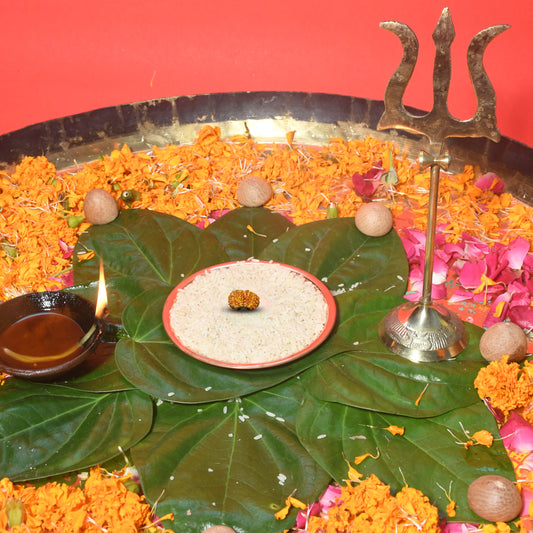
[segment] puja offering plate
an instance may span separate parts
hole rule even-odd
[[[182,351],[203,362],[217,366],[239,369],[251,369],[278,366],[303,357],[321,345],[328,337],[336,321],[336,306],[334,298],[328,288],[314,276],[304,270],[288,265],[274,262],[253,260],[228,262],[203,269],[190,276],[177,285],[166,300],[163,312],[163,323],[170,338]],[[244,301],[237,304],[232,303],[231,297],[242,297]],[[246,299],[250,294],[254,299],[253,305],[247,305]]]
[[[25,294],[3,302],[0,306],[0,370],[14,376],[32,379],[50,378],[64,373],[82,363],[96,348],[100,340],[101,330],[99,322],[95,317],[94,307],[88,300],[75,294],[63,291],[47,291]]]
[[[472,385],[486,362],[478,351],[482,328],[465,322],[468,344],[452,364],[415,363],[390,351],[378,336],[379,320],[405,300],[409,264],[397,231],[375,239],[358,231],[351,215],[295,222],[267,207],[231,209],[203,226],[148,207],[125,207],[114,222],[79,230],[78,250],[84,258],[75,263],[74,284],[93,284],[101,256],[109,271],[110,309],[119,311],[124,331],[107,363],[83,376],[58,384],[8,378],[3,385],[0,454],[0,470],[12,480],[26,482],[117,460],[119,450],[128,450],[142,483],[143,495],[175,532],[195,533],[222,523],[238,531],[274,533],[292,527],[298,508],[290,509],[295,491],[299,502],[315,502],[333,479],[340,490],[354,458],[367,458],[356,468],[363,476],[376,475],[395,493],[416,488],[438,508],[441,521],[450,504],[457,502],[456,522],[479,522],[466,503],[468,487],[481,473],[513,477],[513,468],[496,422]],[[233,136],[266,144],[267,156],[276,144],[297,157],[338,137],[344,143],[374,139],[395,143],[402,163],[416,160],[427,142],[409,131],[379,130],[378,122],[384,111],[384,102],[331,94],[278,92],[246,92],[173,97],[106,108],[45,122],[0,136],[0,168],[9,175],[26,156],[46,157],[60,176],[74,174],[124,145],[134,154],[151,156],[164,145],[193,145],[201,129],[214,129],[231,146]],[[217,353],[204,355],[183,340],[178,327],[188,321],[199,323],[207,336],[218,334],[224,342],[232,337],[216,318],[201,321],[188,311],[178,315],[177,326],[170,319],[174,303],[204,276],[250,261],[252,266],[275,263],[316,288],[327,314],[319,333],[289,353],[247,362],[216,359]],[[504,137],[497,144],[484,138],[449,138],[450,175],[468,165],[478,174],[495,172],[516,199],[533,205],[533,149]],[[270,296],[241,282],[222,292],[218,304],[211,289],[208,310],[246,320],[265,316]],[[232,291],[253,292],[258,302],[234,307],[228,304]],[[272,340],[288,340],[295,329],[291,320],[285,320],[284,330],[273,329]],[[73,317],[86,335],[96,322],[94,309],[87,307],[87,320]],[[325,218],[334,175],[327,173],[322,214]],[[87,357],[98,341],[90,335],[79,358]],[[44,312],[40,305],[25,308],[18,318]],[[27,413],[42,409],[43,422],[35,426]],[[44,431],[55,438],[46,450],[38,444]],[[487,445],[470,438],[482,433],[497,437]],[[57,399],[54,411],[44,404],[42,397]],[[11,311],[4,324],[7,329],[17,318]],[[13,368],[0,366],[7,373],[25,378]],[[341,177],[352,186],[351,171]],[[405,217],[406,228],[412,228],[410,215]],[[0,305],[0,313],[15,301]],[[244,260],[252,256],[271,261]],[[198,361],[206,363],[198,373]]]

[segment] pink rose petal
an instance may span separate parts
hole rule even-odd
[[[523,265],[525,258],[528,254],[530,245],[528,241],[524,238],[518,237],[507,246],[505,251],[503,255],[508,262],[509,268],[517,270],[521,269]]]
[[[450,304],[451,303],[456,303],[472,299],[474,295],[473,295],[472,291],[470,291],[466,290],[459,287],[457,288],[456,288],[454,292],[449,299]]]
[[[442,248],[444,252],[444,253],[448,254],[451,258],[454,257],[461,257],[464,253],[464,251],[465,247],[463,243],[445,243]]]
[[[59,246],[63,253],[62,257],[63,259],[67,259],[71,257],[73,253],[74,249],[74,246],[71,246],[67,245],[60,237],[59,242]]]
[[[483,259],[490,250],[490,246],[483,242],[477,238],[468,234],[463,233],[462,238],[465,244],[464,253],[465,257],[471,259]]]
[[[381,184],[380,177],[385,172],[384,169],[374,167],[364,174],[355,173],[352,177],[352,182],[356,192],[362,199],[370,199],[374,194],[380,185]]]
[[[533,426],[526,421],[521,415],[513,411],[509,416],[508,420],[500,427],[500,436],[502,437],[502,441],[507,450],[517,453],[527,453],[533,451]]]
[[[496,194],[501,194],[505,188],[504,183],[495,173],[489,172],[480,177],[474,184],[476,186],[482,190],[490,190]]]
[[[323,511],[327,512],[328,509],[334,505],[336,500],[340,497],[341,493],[341,487],[334,485],[329,485],[322,494],[317,502],[320,504]]]
[[[321,505],[318,503],[314,503],[306,509],[298,512],[296,519],[296,525],[298,529],[304,530],[306,527],[310,516],[316,516],[320,515],[321,509]]]
[[[509,319],[514,322],[521,327],[526,330],[533,330],[533,308],[530,306],[515,306],[509,308],[508,315]]]
[[[464,288],[471,289],[476,289],[481,284],[482,278],[486,271],[486,265],[484,261],[472,262],[466,262],[461,269],[459,275],[459,281]]]
[[[486,318],[483,324],[483,327],[489,327],[495,323],[503,321],[507,316],[509,305],[508,303],[511,299],[511,295],[508,293],[504,293],[497,296],[491,304]],[[502,301],[503,303],[503,308],[497,317],[495,314]]]
[[[476,533],[480,533],[480,530],[478,526],[474,524],[461,523],[457,522],[453,522],[449,523],[446,523],[440,533],[471,533],[469,532]]]
[[[533,501],[533,491],[525,486],[521,487],[522,507],[520,515],[525,518],[522,521],[522,527],[527,528],[526,530],[530,533],[533,529],[533,523],[530,517],[530,506]]]
[[[410,290],[405,296],[406,299],[410,301],[418,301],[422,297],[423,287],[423,278],[420,272],[421,272],[419,268],[416,268],[418,274],[414,280],[410,275],[410,279],[411,285]],[[433,300],[438,300],[447,298],[447,288],[444,283],[438,284],[433,283],[431,289],[431,296]]]

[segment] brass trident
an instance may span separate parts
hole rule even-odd
[[[507,29],[509,25],[499,25],[486,28],[473,37],[469,45],[467,53],[467,63],[477,102],[477,110],[470,120],[459,120],[451,116],[448,110],[447,103],[451,74],[450,46],[455,36],[455,32],[448,7],[442,13],[432,36],[436,47],[436,52],[433,76],[434,101],[433,108],[428,114],[421,116],[411,115],[402,104],[403,96],[414,69],[418,55],[418,42],[414,33],[407,25],[397,22],[383,22],[379,25],[398,36],[403,46],[403,55],[401,63],[389,81],[385,94],[385,111],[379,121],[378,129],[397,128],[427,136],[431,143],[441,143],[448,137],[486,137],[494,141],[499,141],[500,134],[496,126],[496,99],[495,92],[483,66],[484,51],[493,38]]]
[[[385,92],[385,110],[378,124],[377,129],[396,128],[424,135],[429,139],[431,154],[420,151],[419,162],[422,168],[431,168],[423,286],[422,296],[419,302],[403,304],[389,313],[380,326],[380,336],[385,344],[395,352],[413,361],[436,361],[454,358],[466,345],[466,336],[463,323],[446,309],[432,302],[431,296],[439,178],[441,168],[447,171],[450,161],[449,151],[443,149],[445,139],[449,137],[485,137],[499,142],[500,134],[496,126],[496,96],[483,65],[484,50],[493,38],[507,29],[509,25],[499,25],[486,28],[473,37],[469,45],[467,55],[467,63],[477,102],[477,110],[470,120],[458,120],[450,115],[447,104],[451,73],[450,49],[455,33],[448,8],[444,8],[432,36],[436,49],[433,77],[433,108],[429,113],[420,116],[409,113],[403,105],[403,97],[417,60],[418,52],[418,42],[414,33],[407,25],[397,22],[384,22],[379,25],[397,35],[403,46],[402,61],[391,78]]]

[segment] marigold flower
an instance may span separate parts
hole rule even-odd
[[[472,439],[477,443],[483,445],[487,447],[491,447],[493,443],[494,439],[494,437],[489,431],[485,430],[481,430],[476,432],[472,435]]]
[[[406,428],[393,425],[391,425],[386,428],[385,429],[394,435],[403,435]]]
[[[0,531],[10,531],[10,533],[48,533],[52,530],[73,533],[100,533],[104,531],[111,533],[137,533],[153,525],[150,519],[152,509],[143,497],[127,489],[123,482],[130,478],[121,472],[110,474],[106,473],[98,467],[93,467],[83,487],[54,482],[47,483],[39,487],[15,485],[7,478],[0,479]],[[17,502],[17,510],[16,524],[13,520],[13,502]]]
[[[324,516],[311,516],[308,521],[307,528],[308,533],[335,533],[348,531],[356,533],[368,532],[373,533],[396,533],[397,531],[433,533],[438,533],[440,529],[438,511],[421,492],[416,489],[406,486],[395,496],[391,495],[389,486],[382,483],[374,474],[355,485],[348,485],[341,488],[341,492],[334,506],[330,507]]]
[[[529,374],[528,367],[521,368],[517,362],[508,363],[508,357],[504,356],[498,361],[493,361],[488,365],[480,370],[474,381],[474,385],[478,391],[478,395],[483,399],[488,398],[492,407],[500,410],[505,420],[512,411],[523,408],[530,405],[533,400],[533,384]],[[525,412],[524,415],[527,419],[529,413]]]

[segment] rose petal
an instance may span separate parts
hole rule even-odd
[[[419,262],[419,249],[413,242],[403,237],[401,238],[409,263],[414,262]]]
[[[530,273],[533,273],[533,254],[529,253],[529,255],[528,253],[524,259],[524,261],[522,267],[523,269]]]
[[[450,304],[451,303],[456,303],[468,300],[471,300],[474,296],[472,292],[458,287],[454,291],[454,292],[449,299]]]
[[[444,283],[440,284],[433,284],[431,289],[432,298],[433,300],[437,300],[446,299],[447,295],[447,289],[446,285]]]
[[[508,262],[509,268],[517,270],[521,269],[523,265],[525,257],[526,257],[529,251],[529,243],[525,238],[518,237],[508,245],[505,254],[505,258]]]
[[[509,304],[508,303],[511,299],[511,295],[507,292],[499,295],[492,302],[487,315],[483,324],[483,327],[487,328],[495,323],[503,321],[507,316],[509,308]]]
[[[468,259],[483,259],[487,254],[490,250],[490,246],[477,238],[469,234],[463,233],[462,238],[465,244],[464,251],[464,257]]]
[[[502,441],[507,450],[517,453],[527,453],[533,451],[533,426],[526,421],[523,417],[514,411],[509,416],[508,420],[500,427],[500,436],[502,437]]]
[[[479,527],[475,524],[462,523],[458,522],[449,522],[451,523],[446,523],[440,533],[467,533],[474,532],[479,533],[480,531]]]
[[[509,263],[508,259],[504,257],[500,254],[498,250],[494,249],[486,255],[484,259],[486,266],[486,276],[494,281],[502,271],[507,268]]]
[[[404,296],[407,300],[411,301],[415,301],[419,300],[422,296],[423,288],[423,279],[422,277],[412,280],[410,275],[410,291]],[[438,284],[433,283],[431,289],[431,296],[433,300],[438,300],[447,298],[447,288],[444,283]]]
[[[490,172],[481,176],[474,184],[474,185],[482,190],[490,190],[496,194],[500,194],[504,191],[505,187],[504,182],[494,173]]]
[[[481,280],[482,276],[486,271],[486,265],[484,261],[472,262],[466,262],[461,269],[459,276],[459,281],[464,288],[475,289],[481,284]]]
[[[63,259],[67,259],[71,257],[73,253],[74,249],[74,246],[71,246],[67,245],[60,237],[59,242],[59,246],[63,253],[62,257]]]
[[[529,489],[526,485],[521,488],[522,506],[520,516],[524,517],[521,521],[522,527],[527,528],[523,531],[532,531],[533,525],[530,515],[530,506],[533,500],[533,490]]]
[[[508,316],[510,320],[518,325],[524,329],[529,330],[533,330],[533,308],[529,306],[516,306],[508,309]]]
[[[319,499],[318,502],[321,507],[321,512],[327,512],[329,508],[330,508],[336,504],[336,500],[340,497],[341,493],[341,487],[333,485],[329,485],[322,494]]]
[[[385,172],[384,169],[374,167],[364,174],[354,173],[352,177],[352,182],[356,192],[361,198],[368,199],[372,197],[380,185],[381,184],[380,177]]]
[[[321,511],[321,507],[319,503],[314,503],[306,509],[298,512],[296,519],[296,524],[298,529],[303,529],[307,526],[308,518],[311,516],[318,516]]]
[[[451,257],[459,257],[463,256],[465,247],[463,242],[459,242],[457,243],[445,243],[442,248],[443,251]]]

